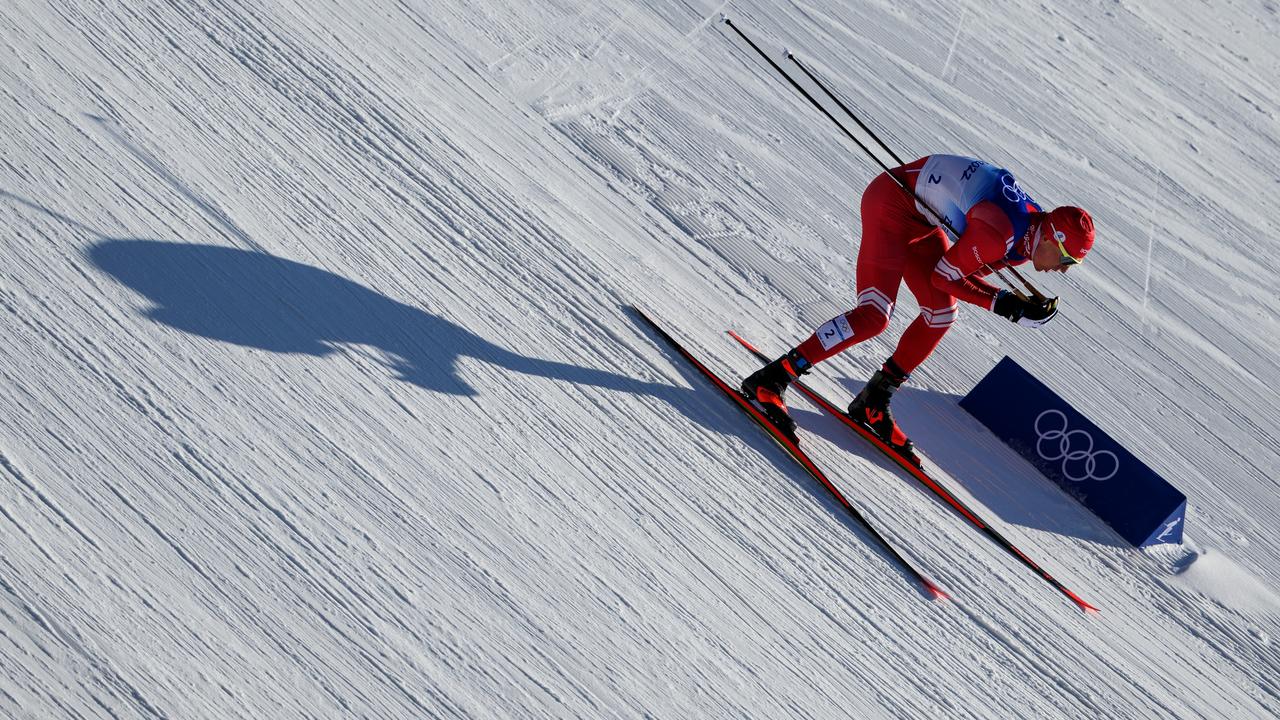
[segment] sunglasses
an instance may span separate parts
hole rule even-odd
[[[1084,261],[1071,255],[1065,250],[1066,234],[1056,229],[1050,220],[1049,224],[1053,234],[1053,238],[1057,244],[1061,256],[1060,265],[1077,265]]]

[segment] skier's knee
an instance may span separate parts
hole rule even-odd
[[[894,301],[883,292],[875,288],[867,288],[859,293],[857,307],[848,314],[849,319],[851,324],[858,329],[858,335],[865,337],[872,337],[881,333],[888,327],[894,308]]]
[[[880,309],[870,306],[859,306],[846,314],[848,325],[852,328],[857,343],[878,335],[886,330],[889,324],[889,316],[883,313]]]
[[[939,308],[929,308],[922,306],[920,308],[920,315],[926,326],[944,331],[952,325],[956,319],[958,308],[954,301],[951,305]]]

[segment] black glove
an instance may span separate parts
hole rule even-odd
[[[1027,327],[1040,327],[1056,317],[1058,298],[1024,299],[1007,290],[1000,290],[992,309],[997,314],[1007,318],[1011,321]]]

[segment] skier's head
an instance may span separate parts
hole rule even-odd
[[[1042,215],[1037,233],[1038,241],[1033,253],[1034,267],[1040,271],[1055,271],[1064,272],[1072,266],[1082,262],[1094,243],[1095,235],[1092,219],[1085,210],[1072,206],[1062,206]]]

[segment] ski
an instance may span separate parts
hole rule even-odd
[[[794,385],[804,396],[841,421],[895,462],[977,528],[1023,564],[1075,603],[1081,610],[1091,613],[1099,612],[1097,608],[1091,605],[1065,586],[1026,555],[918,465],[895,451],[867,428],[817,392],[797,380]],[[733,330],[727,333],[762,362],[769,362],[771,359]]]
[[[832,494],[838,502],[875,541],[935,599],[947,599],[949,595],[917,569],[899,552],[889,542],[839,490],[801,447],[777,427],[741,392],[728,384],[702,363],[645,312],[633,306],[629,308],[640,317],[680,355],[692,365],[741,410],[747,414],[792,456],[803,468]]]

